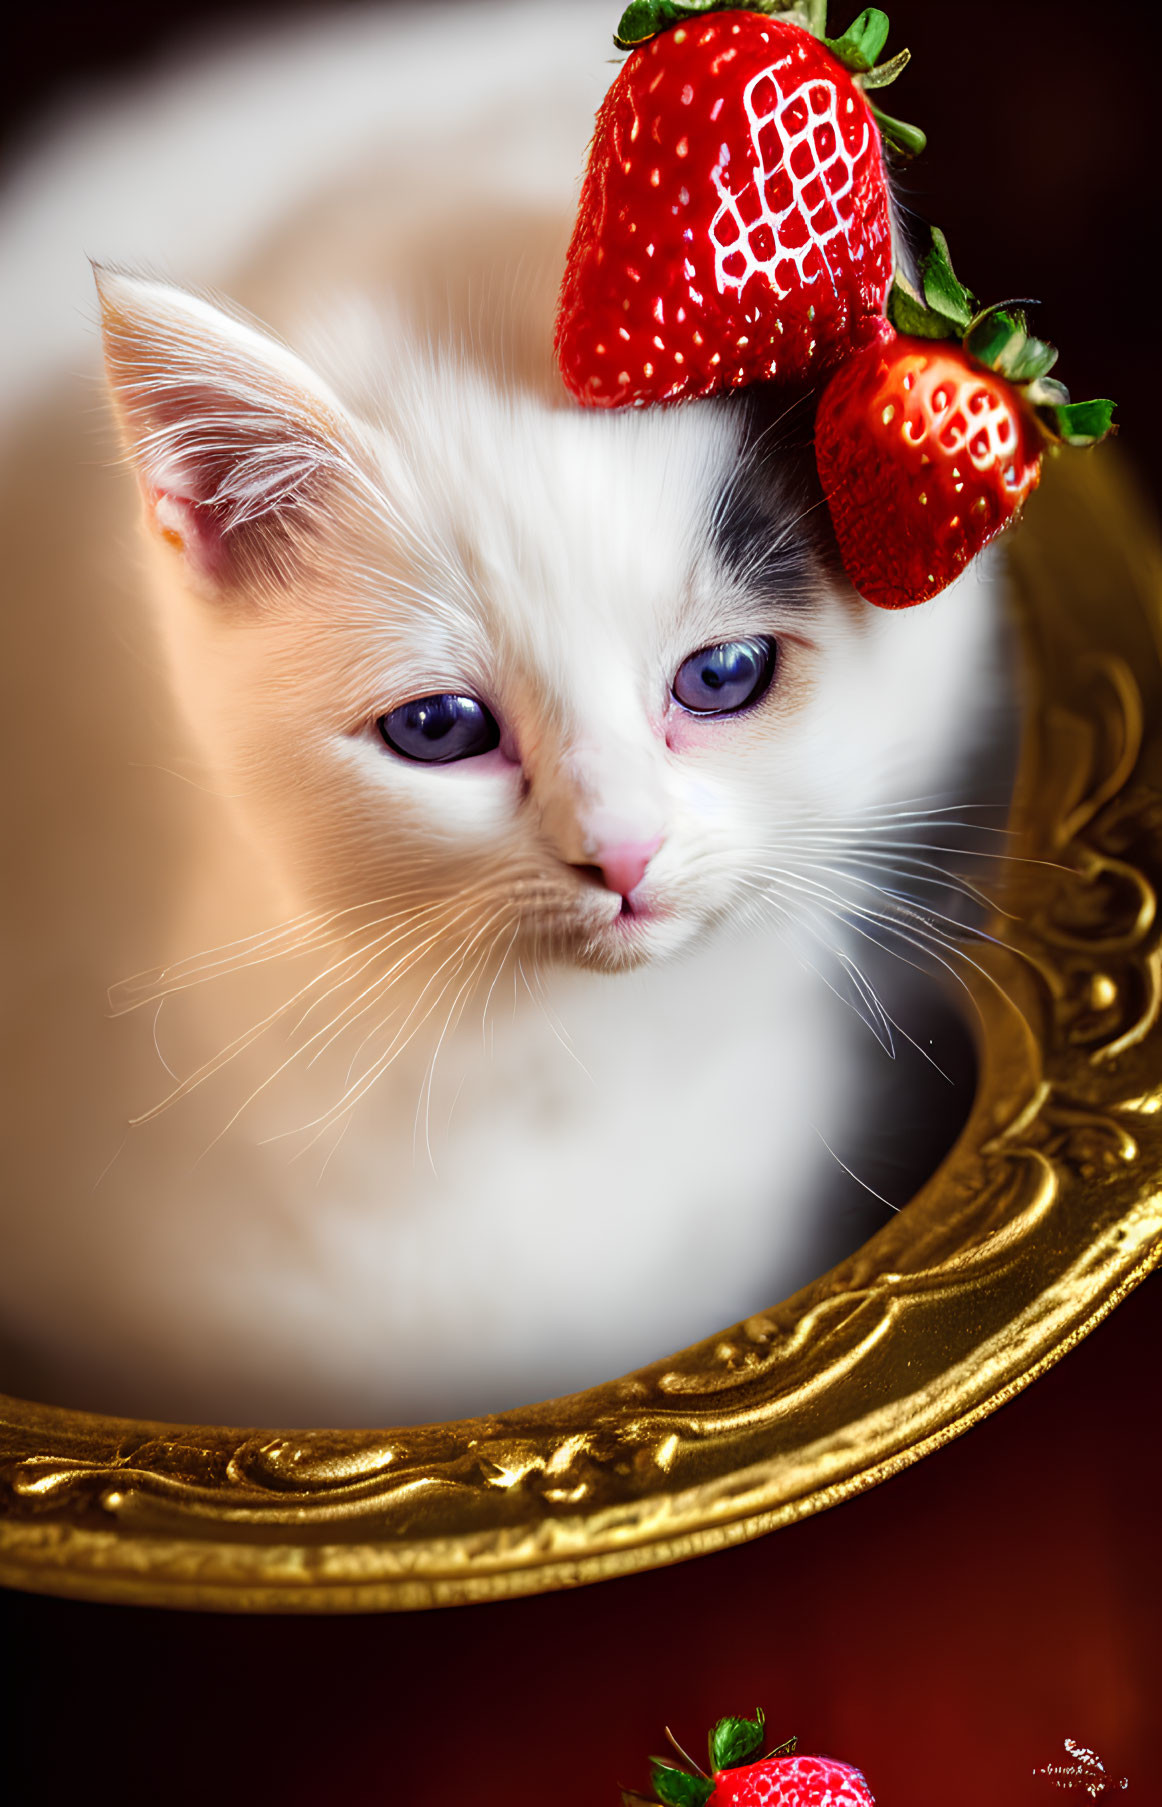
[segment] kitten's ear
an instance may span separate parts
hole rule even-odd
[[[202,587],[218,591],[285,584],[293,579],[328,510],[360,480],[358,432],[338,401],[301,360],[268,336],[195,296],[160,282],[96,269],[108,376],[130,455],[136,468],[151,524]]]

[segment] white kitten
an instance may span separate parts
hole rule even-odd
[[[174,285],[107,271],[100,279],[110,381],[145,503],[150,589],[200,793],[151,909],[178,958],[122,996],[166,1000],[158,1044],[179,1077],[170,1099],[105,1159],[92,1132],[63,1191],[39,1191],[31,1219],[6,1231],[5,1320],[72,1399],[138,1411],[284,1421],[374,1422],[497,1408],[605,1379],[768,1304],[812,1273],[833,1243],[834,1145],[852,1149],[875,1096],[867,1067],[894,1004],[873,1002],[860,975],[860,926],[890,945],[903,914],[891,850],[919,806],[958,780],[993,691],[994,595],[978,570],[928,607],[893,615],[864,606],[834,568],[799,408],[777,419],[763,396],[613,417],[566,404],[551,371],[551,304],[604,41],[594,26],[585,81],[575,78],[575,25],[539,7],[542,26],[504,123],[482,130],[479,61],[415,122],[406,54],[384,104],[425,134],[297,217],[241,285],[304,354]],[[139,1038],[119,1058],[123,1117],[142,1101]],[[434,43],[416,25],[395,28],[421,62]]]

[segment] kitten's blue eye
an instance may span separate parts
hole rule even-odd
[[[775,640],[761,636],[748,639],[712,645],[691,656],[680,667],[673,681],[672,694],[685,709],[699,714],[723,714],[736,711],[758,700],[769,686],[775,670],[777,652]]]
[[[417,699],[403,705],[378,720],[378,728],[387,746],[408,759],[430,763],[448,763],[476,756],[494,749],[500,741],[499,728],[491,713],[475,698],[453,694],[442,694]]]

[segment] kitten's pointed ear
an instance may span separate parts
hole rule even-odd
[[[265,334],[189,293],[162,283],[97,268],[96,272],[109,382],[153,528],[204,589],[223,590],[291,582],[328,514],[359,480],[361,457],[357,430],[337,399],[300,359]]]

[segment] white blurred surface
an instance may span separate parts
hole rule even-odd
[[[610,77],[609,8],[598,0],[522,0],[502,10],[444,3],[407,16],[401,9],[376,7],[240,31],[171,57],[129,80],[100,86],[49,114],[28,137],[0,192],[0,404],[6,418],[32,398],[46,375],[94,362],[96,313],[88,259],[156,270],[190,283],[216,285],[285,211],[376,151],[396,158],[430,139],[442,119],[503,115],[528,89],[539,62],[560,69],[562,33],[575,35],[578,76],[591,115]],[[560,192],[560,172],[551,156],[526,167],[529,184]],[[456,56],[441,54],[454,33]],[[551,35],[541,29],[547,14],[554,15]]]

